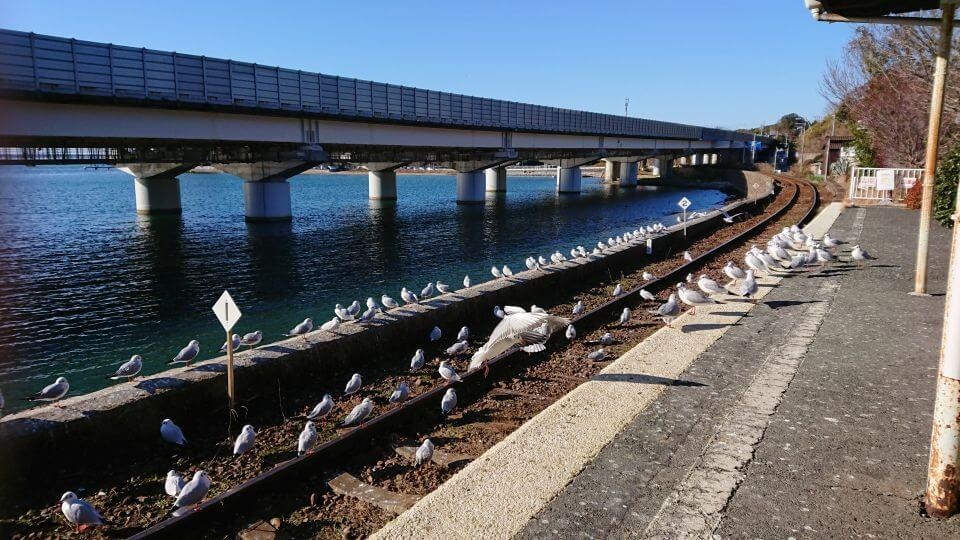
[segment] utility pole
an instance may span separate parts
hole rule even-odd
[[[628,109],[630,100],[629,97],[627,97],[625,98],[624,109],[624,116],[628,116]]]

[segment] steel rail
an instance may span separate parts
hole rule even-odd
[[[194,511],[162,521],[130,537],[136,540],[182,537],[186,532],[198,529],[222,515],[232,513],[252,503],[255,495],[268,491],[291,479],[301,479],[317,471],[331,468],[332,462],[352,452],[369,448],[368,443],[384,434],[395,432],[395,425],[416,417],[422,420],[424,411],[439,410],[440,402],[449,385],[438,385],[406,402],[403,406],[392,408],[357,427],[321,444],[312,452],[290,459],[240,484],[205,501]],[[782,216],[798,201],[802,183],[814,191],[814,202],[802,218],[801,224],[810,219],[818,203],[817,191],[809,183],[784,177],[775,177],[782,183],[791,184],[794,188],[788,202],[757,223],[661,276],[647,282],[572,319],[571,324],[589,323],[611,308],[632,302],[642,288],[660,290],[670,286],[670,281],[684,275],[686,271],[704,265],[715,255],[721,253],[751,236]],[[519,350],[513,349],[487,362],[492,372],[499,367],[509,368],[510,361],[519,358]],[[455,386],[464,386],[471,383],[488,386],[493,379],[484,377],[483,370],[477,369],[462,375],[463,382]]]

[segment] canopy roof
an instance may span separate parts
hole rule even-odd
[[[895,15],[923,10],[938,9],[940,5],[940,0],[805,0],[807,8],[813,11],[818,10],[823,14],[829,13],[848,18],[859,17],[878,17],[890,15]]]

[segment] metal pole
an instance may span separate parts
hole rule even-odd
[[[925,510],[930,516],[947,517],[960,512],[960,424],[960,206],[951,217],[954,223],[949,272],[947,284],[937,389],[933,418],[925,502]],[[948,59],[952,41],[952,31],[955,5],[944,3],[940,46],[937,59],[929,128],[924,183],[923,211],[920,235],[923,251],[918,248],[917,287],[919,293],[926,290],[926,261],[930,214],[932,204],[933,178],[936,167],[939,129]]]
[[[916,263],[914,295],[926,295],[930,221],[931,223],[936,169],[937,164],[940,128],[945,90],[946,73],[949,67],[949,58],[952,41],[952,34],[954,23],[953,18],[956,5],[944,3],[940,42],[936,60],[929,119],[922,198]]]
[[[233,347],[232,343],[231,330],[226,330],[227,356],[227,391],[229,403],[229,407],[231,411],[234,409],[235,400],[234,379]]]

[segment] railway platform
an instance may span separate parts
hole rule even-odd
[[[745,537],[782,538],[855,536],[960,538],[960,519],[936,520],[922,516],[920,504],[925,483],[950,234],[936,225],[931,235],[930,297],[911,297],[917,213],[893,208],[847,208],[832,203],[807,226],[818,237],[828,230],[843,241],[845,260],[851,246],[859,243],[879,258],[862,268],[846,263],[783,278],[763,277],[758,303],[730,300],[692,316],[687,314],[637,345],[594,377],[524,425],[374,535],[379,538],[502,538]]]

